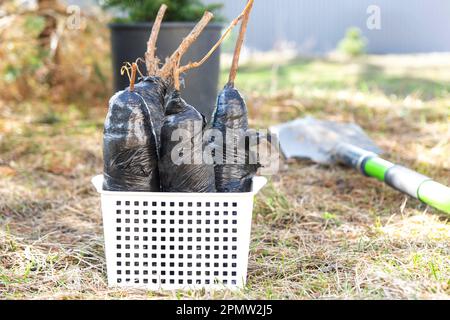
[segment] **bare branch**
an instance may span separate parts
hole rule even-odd
[[[228,83],[234,85],[234,83],[237,73],[239,62],[240,55],[245,36],[247,29],[249,19],[251,10],[253,6],[254,0],[249,0],[248,2],[249,8],[247,12],[246,12],[242,21],[240,29],[238,38],[236,44],[235,50],[234,52],[232,65],[230,71]]]
[[[156,44],[161,25],[164,15],[168,7],[164,4],[162,4],[159,10],[156,18],[153,25],[152,29],[151,34],[147,43],[147,50],[145,54],[145,59],[147,71],[147,75],[152,75],[156,73],[158,68],[159,60],[156,56]]]
[[[213,17],[214,15],[209,12],[205,12],[202,18],[186,38],[184,38],[182,42],[178,48],[171,56],[166,62],[159,72],[159,76],[162,78],[166,78],[170,77],[173,73],[173,68],[175,68],[178,62],[181,58],[186,52],[189,48],[197,39]]]
[[[197,62],[191,62],[186,65],[181,67],[180,69],[180,73],[182,73],[194,68],[197,68],[204,64],[220,45],[225,39],[226,37],[231,31],[239,22],[240,20],[244,18],[246,14],[250,12],[251,9],[253,4],[253,0],[252,0],[247,3],[247,4],[242,13],[231,22],[229,26],[222,35],[221,37],[205,56],[199,61]]]
[[[129,86],[130,90],[129,88],[130,91],[134,91],[134,87],[136,78],[137,65],[136,63],[132,63],[132,70],[130,82],[130,88]]]

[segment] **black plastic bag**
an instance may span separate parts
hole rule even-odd
[[[164,112],[165,98],[167,86],[164,80],[158,77],[153,76],[149,76],[144,78],[138,83],[134,86],[134,91],[140,95],[144,100],[149,110],[157,143],[158,151],[160,147],[160,136],[161,128],[164,118]]]
[[[216,188],[218,192],[250,192],[252,187],[252,180],[256,173],[259,166],[256,162],[255,156],[250,150],[251,133],[248,129],[248,116],[245,102],[238,90],[228,83],[220,93],[217,100],[217,105],[213,115],[212,128],[220,131],[222,138],[222,145],[217,142],[221,140],[214,139],[216,143],[215,149],[220,151],[218,156],[221,161],[215,164],[215,168]],[[233,154],[228,154],[231,149]]]
[[[171,95],[167,102],[164,122],[161,131],[161,144],[159,166],[162,189],[165,192],[215,192],[214,163],[204,163],[203,158],[203,150],[204,146],[203,137],[203,130],[205,126],[205,121],[203,116],[193,107],[189,105],[180,97],[180,93],[176,90]]]
[[[104,160],[104,182],[103,186],[104,190],[113,191],[148,191],[155,192],[160,191],[160,184],[158,166],[158,157],[156,139],[150,110],[141,95],[133,91],[127,89],[117,93],[110,99],[108,112],[104,126],[103,156]]]

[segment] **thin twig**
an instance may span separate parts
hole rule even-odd
[[[170,77],[173,73],[173,69],[177,63],[177,62],[186,52],[189,48],[197,39],[200,35],[203,30],[214,16],[211,12],[205,12],[202,18],[186,38],[184,38],[182,42],[178,48],[166,62],[159,72],[159,76],[162,78],[166,78]]]
[[[134,86],[136,77],[137,65],[138,64],[134,63],[132,65],[132,70],[130,82],[130,92],[134,91]]]
[[[241,25],[238,38],[236,44],[235,50],[234,52],[232,65],[230,71],[228,83],[232,85],[234,85],[234,83],[237,73],[239,62],[240,55],[245,36],[247,29],[249,19],[251,10],[253,6],[254,0],[250,0],[248,1],[249,9],[245,14],[243,19]]]
[[[204,64],[220,45],[231,31],[239,22],[240,20],[244,18],[246,14],[250,12],[251,9],[253,4],[253,0],[251,0],[246,6],[240,15],[233,20],[217,42],[216,43],[210,50],[200,61],[196,62],[191,62],[186,65],[181,67],[180,69],[180,73],[182,73],[194,68],[197,68]]]
[[[173,69],[173,75],[174,89],[178,91],[180,90],[180,70],[179,66],[181,57],[180,55],[179,58],[175,65]]]
[[[129,62],[125,62],[123,66],[122,66],[120,70],[120,74],[123,76],[126,72],[128,77],[128,78],[131,83],[131,75],[129,69],[133,68],[132,67],[130,63]]]
[[[147,50],[145,54],[145,59],[147,70],[147,75],[152,75],[156,73],[158,68],[159,60],[156,56],[156,44],[161,25],[164,15],[168,7],[164,4],[162,4],[159,10],[156,18],[152,28],[151,34],[147,43]]]
[[[145,63],[145,61],[141,58],[140,57],[136,59],[135,62],[137,66],[137,71],[142,78],[144,77],[144,76],[140,70],[139,66],[139,62],[141,62]]]

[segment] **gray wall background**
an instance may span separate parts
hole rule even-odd
[[[348,27],[355,26],[359,27],[368,41],[368,52],[373,53],[409,53],[450,51],[450,0],[256,0],[249,26],[246,42],[247,47],[263,51],[273,49],[277,42],[293,42],[299,51],[306,53],[325,53],[334,49]],[[246,0],[204,0],[205,4],[221,2],[225,4],[223,14],[230,20],[238,14],[245,7]],[[381,10],[381,30],[367,30],[366,21],[369,16],[366,12],[369,5],[378,5]]]
[[[450,52],[450,0],[256,0],[247,35],[246,46],[261,51],[266,51],[274,49],[277,43],[288,42],[293,43],[299,52],[303,53],[318,54],[326,53],[334,49],[349,27],[354,26],[359,27],[368,41],[368,52],[381,54],[394,53]],[[247,0],[202,0],[206,3],[224,3],[223,14],[229,21],[244,9]],[[381,30],[368,30],[366,26],[368,16],[366,12],[369,5],[378,5],[381,10]],[[81,4],[84,10],[89,10],[97,2],[94,0],[62,0],[74,4]]]

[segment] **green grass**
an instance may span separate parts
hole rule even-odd
[[[338,90],[353,90],[365,93],[375,93],[389,96],[393,95],[400,99],[412,95],[427,100],[447,97],[450,92],[450,79],[447,74],[437,73],[422,73],[416,69],[408,70],[407,66],[399,68],[384,64],[381,57],[381,62],[369,57],[363,57],[355,60],[347,61],[324,59],[295,59],[282,62],[263,63],[253,62],[240,68],[237,85],[241,89],[247,91],[255,90],[263,92],[283,90],[287,89],[299,92],[310,90],[322,90],[330,92]],[[227,70],[223,70],[221,77],[221,82],[225,82],[227,78]]]
[[[324,167],[305,161],[288,161],[255,199],[247,287],[238,292],[221,291],[155,292],[111,289],[107,287],[99,197],[90,184],[90,178],[102,171],[102,126],[107,104],[88,110],[67,104],[51,105],[44,101],[14,103],[0,101],[0,256],[0,298],[9,299],[41,298],[46,299],[128,299],[179,299],[252,298],[283,299],[385,299],[450,298],[450,227],[448,217],[373,180],[341,167]],[[262,62],[242,65],[236,86],[246,95],[252,127],[259,128],[311,114],[324,119],[358,122],[386,152],[385,157],[431,176],[445,184],[450,184],[450,138],[448,128],[450,117],[450,56],[369,56],[353,61],[334,59],[294,59],[282,63]],[[228,72],[224,69],[221,83],[225,81]]]

